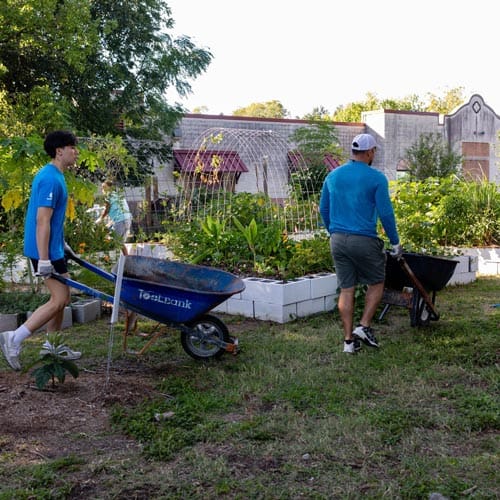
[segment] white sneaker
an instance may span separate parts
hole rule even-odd
[[[17,371],[21,370],[21,366],[19,361],[19,357],[21,350],[21,346],[15,347],[12,343],[14,332],[12,331],[5,331],[0,333],[0,346],[2,350],[4,356],[11,368]]]
[[[359,341],[356,337],[350,341],[351,342],[344,340],[344,348],[343,352],[346,353],[350,354],[354,354],[361,350],[361,346]]]

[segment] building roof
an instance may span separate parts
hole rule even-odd
[[[173,149],[174,161],[174,169],[186,173],[210,173],[217,169],[220,173],[235,172],[248,172],[248,169],[241,159],[239,155],[236,151],[224,150],[204,150],[204,151],[192,149]]]
[[[288,152],[288,159],[293,169],[295,169],[301,165],[306,165],[308,160],[304,158],[301,152],[295,150]],[[340,162],[334,157],[331,154],[327,153],[324,156],[323,161],[329,172],[330,171],[340,166]]]

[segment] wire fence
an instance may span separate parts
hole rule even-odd
[[[258,210],[263,223],[280,221],[288,232],[297,233],[317,230],[319,223],[318,203],[319,195],[318,189],[311,180],[309,167],[301,156],[294,152],[289,142],[274,131],[237,129],[211,128],[206,130],[191,144],[182,148],[173,148],[171,144],[155,141],[130,141],[124,144],[130,156],[125,161],[116,149],[116,145],[104,143],[102,139],[97,143],[91,138],[83,140],[89,148],[98,148],[105,151],[105,171],[100,173],[100,178],[110,177],[122,187],[133,215],[133,234],[149,236],[168,230],[169,223],[186,222],[210,216],[217,218],[223,217],[229,213],[236,197],[244,195],[258,195],[266,204],[267,210]]]

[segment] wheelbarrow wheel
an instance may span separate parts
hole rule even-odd
[[[416,289],[414,289],[412,303],[412,307],[410,311],[410,322],[412,327],[419,326],[426,326],[430,323],[431,317],[431,312],[428,307],[425,301],[420,292]]]
[[[206,360],[212,358],[218,358],[222,356],[226,350],[221,345],[224,343],[230,343],[231,339],[227,327],[221,320],[214,316],[207,314],[192,322],[185,324],[186,328],[181,331],[181,343],[184,350],[192,357],[199,360]]]

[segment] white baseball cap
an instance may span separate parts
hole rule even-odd
[[[378,147],[374,137],[369,134],[359,134],[353,139],[352,144],[352,150],[359,151],[367,151],[372,149]]]

